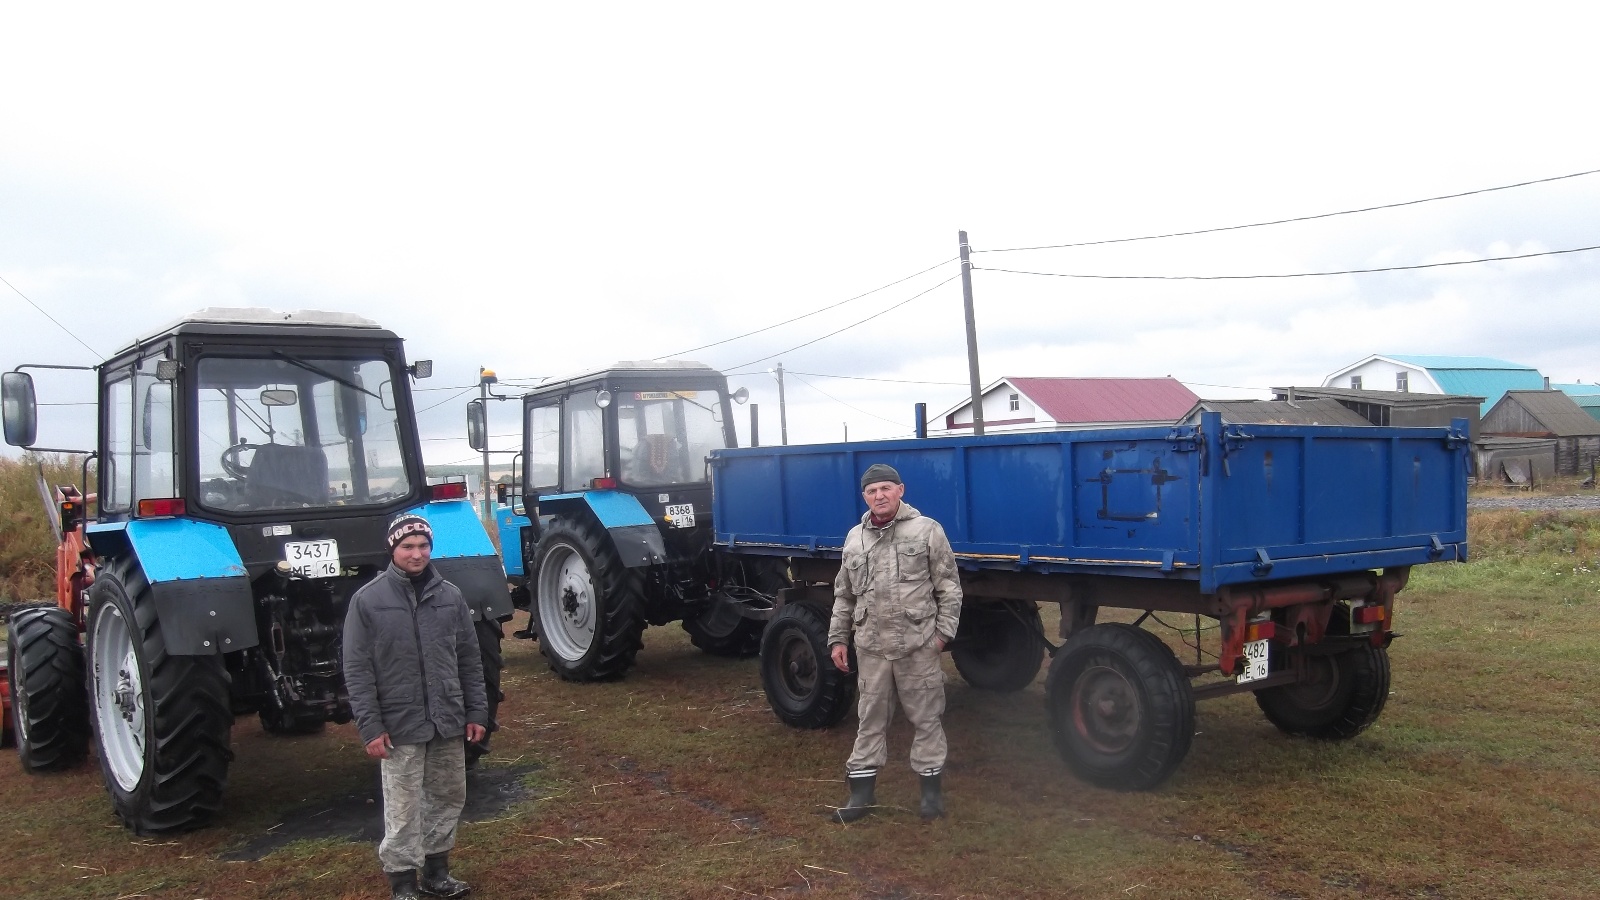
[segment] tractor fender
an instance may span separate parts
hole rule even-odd
[[[657,564],[665,560],[666,552],[659,526],[633,495],[622,492],[602,490],[553,495],[539,498],[540,515],[551,513],[570,516],[580,514],[591,516],[610,536],[622,564],[629,569]]]
[[[520,514],[508,506],[499,506],[494,511],[494,518],[501,549],[501,553],[506,574],[511,578],[526,578],[526,564],[522,551],[524,529],[532,527],[531,520],[526,515]]]
[[[507,572],[471,502],[463,500],[426,503],[405,511],[428,520],[433,532],[432,564],[442,577],[456,586],[464,596],[475,620],[501,620],[513,614],[514,608],[507,581]]]
[[[259,645],[254,611],[254,601],[248,573],[227,530],[219,525],[179,517],[86,525],[86,540],[99,558],[108,559],[131,555],[147,580],[169,654],[199,656],[228,653]]]

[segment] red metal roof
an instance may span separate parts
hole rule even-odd
[[[1006,377],[1008,381],[1058,423],[1138,422],[1149,421],[1175,422],[1185,416],[1201,399],[1180,382],[1172,378],[1036,378]]]

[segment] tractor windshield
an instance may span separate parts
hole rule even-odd
[[[198,413],[196,426],[201,505],[214,510],[233,512],[381,504],[409,495],[411,486],[405,464],[402,424],[396,412],[390,363],[381,359],[305,357],[279,351],[270,358],[205,357],[197,365]]]
[[[621,391],[616,398],[622,481],[635,486],[662,486],[701,483],[709,480],[707,460],[711,450],[726,447],[721,420],[721,395],[715,391]]]

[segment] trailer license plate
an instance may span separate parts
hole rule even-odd
[[[676,528],[691,528],[696,524],[693,504],[675,504],[666,506],[665,511],[666,516],[670,518],[672,526]]]
[[[1245,667],[1238,677],[1238,683],[1246,683],[1266,678],[1269,673],[1269,641],[1264,639],[1246,642],[1244,646]]]
[[[284,547],[285,559],[289,564],[293,573],[300,576],[313,578],[336,577],[340,571],[340,562],[337,542],[331,539],[314,541],[294,542],[285,542]]]

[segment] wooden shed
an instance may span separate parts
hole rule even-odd
[[[1492,435],[1555,439],[1555,467],[1557,475],[1574,475],[1588,472],[1600,456],[1600,422],[1591,417],[1566,394],[1558,390],[1511,390],[1482,418],[1481,429],[1485,435]]]

